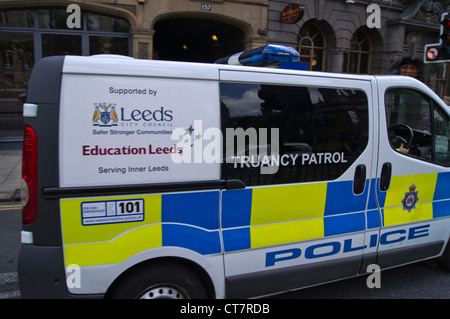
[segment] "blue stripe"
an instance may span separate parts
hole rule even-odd
[[[197,228],[182,225],[170,224],[162,224],[162,240],[163,246],[172,246],[186,248],[197,252],[203,255],[212,254],[221,252],[221,248],[219,231],[208,232]]]
[[[376,190],[377,180],[375,179],[371,179],[370,186],[370,192],[369,196],[368,209],[370,210],[374,209],[378,209],[378,206],[376,196]]]
[[[381,228],[381,217],[378,209],[373,209],[375,210],[368,210],[367,213],[367,229]]]
[[[249,226],[251,218],[252,194],[252,189],[245,189],[241,190],[223,191],[222,194],[222,228],[229,228],[234,227]]]
[[[332,216],[324,217],[324,235],[325,237],[355,232],[361,231],[365,231],[365,213],[361,212],[361,213],[348,214],[336,216]]]
[[[450,216],[450,200],[444,200],[446,201],[433,202],[433,218],[447,217]]]
[[[380,228],[381,226],[381,218],[379,210],[376,196],[377,192],[376,188],[377,186],[377,179],[371,179],[370,186],[370,191],[368,204],[366,216],[367,216],[367,229],[371,229]],[[386,193],[382,194],[384,195],[381,195],[383,203],[384,204]]]
[[[329,182],[327,186],[327,192],[325,210],[324,215],[326,216],[346,213],[353,212],[364,211],[366,207],[368,190],[369,180],[366,180],[366,184],[365,191],[360,195],[354,195],[353,190],[353,181],[335,182]]]
[[[207,229],[218,229],[220,224],[219,221],[219,213],[220,191],[208,191],[208,192],[169,194],[162,195],[161,221],[164,223],[179,223],[197,226]]]
[[[385,226],[384,222],[385,218],[384,213],[384,208],[382,208],[381,211],[381,215],[382,219],[381,220],[382,224],[381,227],[384,227]]]
[[[438,200],[449,199],[450,197],[450,173],[438,173],[437,181],[436,183],[435,192],[433,200],[435,201]]]
[[[382,191],[379,189],[380,183],[380,178],[377,178],[376,189],[377,198],[379,203],[380,208],[381,207],[384,207],[385,203],[386,196],[387,192],[387,189],[386,191]]]
[[[242,228],[228,230],[224,230],[222,234],[223,234],[223,238],[224,250],[226,252],[241,250],[248,249],[251,247],[250,232],[250,227]]]

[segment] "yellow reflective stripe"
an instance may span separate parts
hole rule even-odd
[[[389,226],[431,219],[433,218],[433,208],[432,204],[437,180],[437,173],[430,174],[407,175],[401,176],[393,176],[392,178],[390,187],[386,195],[385,206],[383,213],[384,217],[384,226]],[[405,197],[405,193],[409,192],[409,187],[414,184],[418,193],[418,201],[415,206],[411,211],[405,210],[404,211],[402,201]]]
[[[434,200],[433,199],[437,178],[437,173],[432,174],[405,175],[401,176],[393,176],[392,178],[390,187],[386,195],[385,206],[386,207],[396,206],[401,205],[401,201],[404,197],[405,193],[409,191],[409,188],[413,183],[416,187],[416,191],[418,191],[419,202],[422,203]]]
[[[296,220],[318,217],[323,217],[325,208],[327,189],[327,183],[313,183],[309,184],[255,188],[253,190],[252,199],[251,220],[250,225],[257,225]]]
[[[109,241],[120,234],[128,230],[138,226],[159,223],[161,222],[161,195],[149,195],[145,196],[121,197],[115,197],[95,198],[95,200],[85,198],[77,199],[67,199],[61,200],[61,218],[64,244],[71,244],[101,242]],[[81,218],[81,204],[84,202],[92,202],[131,199],[137,199],[142,197],[145,203],[144,212],[144,221],[140,222],[122,223],[99,225],[95,225],[83,226]]]
[[[416,208],[411,210],[411,212],[404,210],[402,206],[384,209],[384,226],[390,226],[403,224],[426,220],[433,218],[433,207],[431,202],[428,203],[416,204]]]
[[[256,248],[306,240],[324,237],[324,226],[323,219],[325,207],[327,190],[327,183],[314,183],[308,184],[255,188],[253,189],[250,228],[250,234],[251,248]]]
[[[251,248],[257,248],[267,246],[277,245],[325,237],[324,236],[324,227],[323,218],[315,218],[313,219],[309,219],[297,221],[257,226],[250,227]]]
[[[134,255],[146,250],[162,246],[162,228],[160,224],[155,224],[136,228],[122,234],[113,240],[106,242],[93,243],[73,245],[66,245],[64,248],[66,265],[75,264],[81,267],[87,266],[119,263]]]
[[[149,195],[145,196],[109,197],[90,199],[85,198],[77,199],[67,199],[61,200],[61,218],[64,246],[65,261],[66,265],[75,264],[81,266],[101,265],[103,264],[118,263],[144,250],[162,246],[161,213],[161,195]],[[96,202],[116,200],[137,199],[144,199],[144,221],[140,222],[117,223],[83,226],[81,218],[82,218],[81,206],[83,202]]]

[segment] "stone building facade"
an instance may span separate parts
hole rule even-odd
[[[240,51],[255,48],[266,44],[267,14],[269,0],[67,0],[0,0],[0,137],[22,134],[21,116],[21,103],[18,98],[26,92],[27,84],[34,64],[41,58],[52,55],[88,55],[105,53],[127,55],[142,59],[154,59],[203,62],[213,62],[217,59]]]
[[[84,29],[84,16],[80,28],[70,28],[61,23],[53,27],[43,24],[43,19],[59,19],[63,22],[75,13],[68,8],[69,5],[78,5],[83,16],[89,14],[87,23],[102,19],[93,15],[105,16],[118,20],[125,20],[129,30],[122,29],[121,33],[129,33],[131,41],[130,48],[130,55],[137,58],[152,59],[155,52],[155,46],[165,46],[173,47],[179,41],[188,41],[180,44],[185,46],[183,50],[187,51],[194,48],[201,41],[210,42],[210,46],[202,46],[210,51],[202,52],[204,62],[209,62],[214,54],[210,53],[217,47],[219,52],[228,52],[227,47],[247,49],[258,47],[266,43],[265,31],[267,24],[267,10],[269,0],[131,0],[72,0],[68,1],[40,0],[0,0],[0,32],[15,31],[14,28],[23,28],[19,31],[25,32],[26,28],[45,33],[46,29],[54,29],[61,33],[73,34],[80,31],[117,32],[113,29],[103,30]],[[53,10],[53,16],[49,17],[45,10]],[[35,14],[37,21],[32,21]],[[196,44],[194,38],[199,38]],[[84,49],[88,55],[89,49]],[[20,15],[14,11],[21,11]],[[183,60],[182,56],[177,58]],[[212,35],[216,36],[213,40]]]
[[[268,42],[274,42],[291,46],[299,50],[302,60],[309,63],[310,70],[350,73],[373,74],[410,74],[424,82],[441,95],[447,95],[447,67],[444,63],[432,64],[424,64],[424,45],[439,42],[440,23],[441,15],[449,9],[450,1],[438,1],[418,0],[414,1],[394,0],[369,1],[321,0],[270,0],[268,12]],[[293,9],[299,8],[301,18],[283,21],[282,17],[289,13]]]

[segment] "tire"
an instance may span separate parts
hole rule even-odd
[[[160,262],[156,264],[146,266],[142,266],[121,278],[109,297],[119,299],[203,299],[207,297],[205,287],[201,281],[192,270],[184,266],[178,264],[167,262]]]
[[[447,244],[446,248],[442,257],[442,265],[445,269],[450,271],[450,240]]]

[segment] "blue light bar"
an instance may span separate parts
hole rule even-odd
[[[273,64],[284,61],[285,62],[295,62],[299,60],[300,56],[298,52],[294,49],[292,47],[279,45],[270,44],[265,46],[251,50],[247,51],[240,52],[230,56],[219,59],[214,63],[221,64],[239,65],[256,66],[261,66]]]

